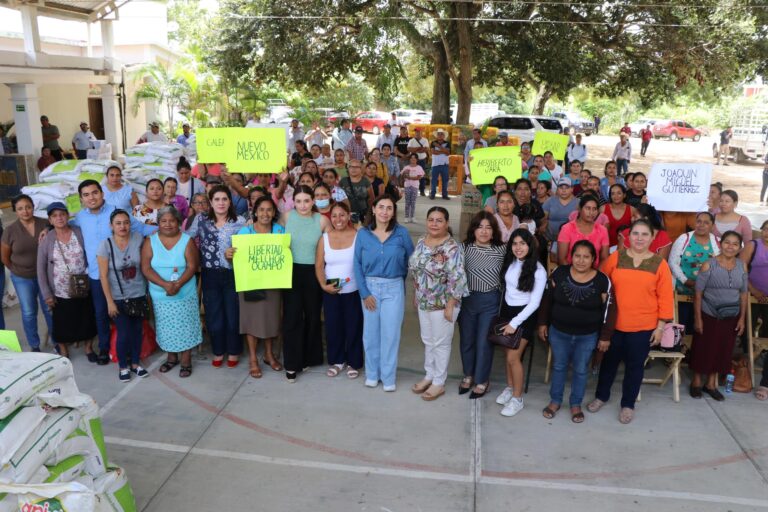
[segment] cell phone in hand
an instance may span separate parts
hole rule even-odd
[[[335,288],[338,289],[341,287],[339,278],[334,278],[332,279],[327,279],[326,282],[327,285],[331,285]]]

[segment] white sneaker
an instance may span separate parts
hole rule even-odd
[[[385,385],[383,386],[383,390],[386,392],[394,392],[396,389],[396,385],[392,384],[394,385]]]
[[[365,386],[371,388],[376,388],[378,385],[378,381],[370,380],[366,380],[365,382]]]
[[[509,401],[506,406],[502,409],[501,414],[506,417],[510,417],[515,415],[522,410],[524,406],[523,399],[521,398],[518,399],[513,397]]]
[[[496,403],[500,405],[506,405],[513,396],[513,388],[509,387],[505,387],[501,394],[496,398]]]

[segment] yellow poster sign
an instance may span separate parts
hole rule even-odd
[[[237,292],[261,289],[292,288],[292,270],[293,260],[290,248],[291,234],[249,234],[247,235],[233,235],[232,240],[232,246],[237,249],[232,262]]]
[[[569,136],[543,131],[536,131],[532,151],[533,155],[542,155],[547,151],[551,151],[555,160],[564,160],[569,142]]]
[[[198,163],[225,163],[230,172],[256,173],[280,173],[286,164],[286,133],[284,128],[201,128],[196,131],[196,143],[198,154]]]
[[[497,176],[503,176],[510,182],[514,182],[522,176],[522,165],[519,146],[502,146],[500,147],[481,148],[470,151],[470,169],[472,184],[477,185],[492,184]]]
[[[21,348],[16,331],[10,330],[0,330],[0,350],[9,350],[13,352],[22,352]]]

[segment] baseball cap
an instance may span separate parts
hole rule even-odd
[[[88,123],[84,121],[83,121],[78,124],[81,126],[86,125],[87,127]]]
[[[148,124],[150,125],[148,126],[153,127],[159,127],[159,123],[155,121],[152,122]]]
[[[391,124],[390,123],[386,123],[383,125],[385,128],[389,127],[387,128],[391,128]]]
[[[570,178],[568,177],[562,177],[558,180],[557,181],[557,185],[558,187],[562,186],[566,186],[570,187],[572,186],[572,182]]]
[[[63,203],[58,201],[56,202],[50,203],[46,208],[47,215],[50,216],[54,211],[59,210],[63,211],[67,213],[68,213],[68,211],[67,206]]]
[[[499,131],[498,135],[500,138],[503,137],[508,137],[508,133],[504,131],[500,132]]]
[[[190,127],[190,124],[188,122],[184,122],[182,126],[183,127]]]
[[[360,126],[356,126],[354,130],[356,132],[363,132],[363,128]]]

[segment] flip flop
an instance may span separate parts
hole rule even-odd
[[[431,385],[431,381],[430,381],[426,379],[423,379],[417,383],[413,385],[411,389],[413,393],[420,394],[425,392]]]
[[[347,377],[350,379],[354,379],[358,378],[359,374],[359,370],[349,367],[347,371]]]
[[[264,363],[268,365],[274,371],[281,371],[284,369],[281,363],[276,359],[267,360],[265,357],[264,362]]]
[[[572,414],[571,421],[574,423],[583,423],[585,419],[585,416],[582,410],[579,408],[578,412],[573,412],[573,408],[572,410]]]
[[[182,366],[180,367],[179,376],[181,378],[186,378],[192,375],[192,367],[190,366]]]
[[[331,377],[335,377],[340,373],[346,369],[346,364],[339,365],[337,364],[333,364],[328,368],[326,372],[326,376]]]
[[[249,374],[252,378],[260,379],[263,375],[262,371],[258,364],[257,364],[250,367]]]
[[[634,410],[630,408],[622,408],[619,415],[619,419],[620,423],[625,424],[629,424],[632,420],[634,416]]]
[[[596,398],[591,402],[587,405],[587,410],[592,413],[596,413],[604,406],[606,402],[604,402],[601,400]]]
[[[768,400],[768,387],[763,386],[759,386],[755,393],[756,398],[759,400],[763,401]]]
[[[553,419],[556,415],[559,410],[559,406],[557,409],[552,409],[549,405],[542,410],[542,412],[543,416],[547,419]]]
[[[431,385],[421,396],[422,400],[427,401],[434,401],[445,393],[445,386],[440,386]]]

